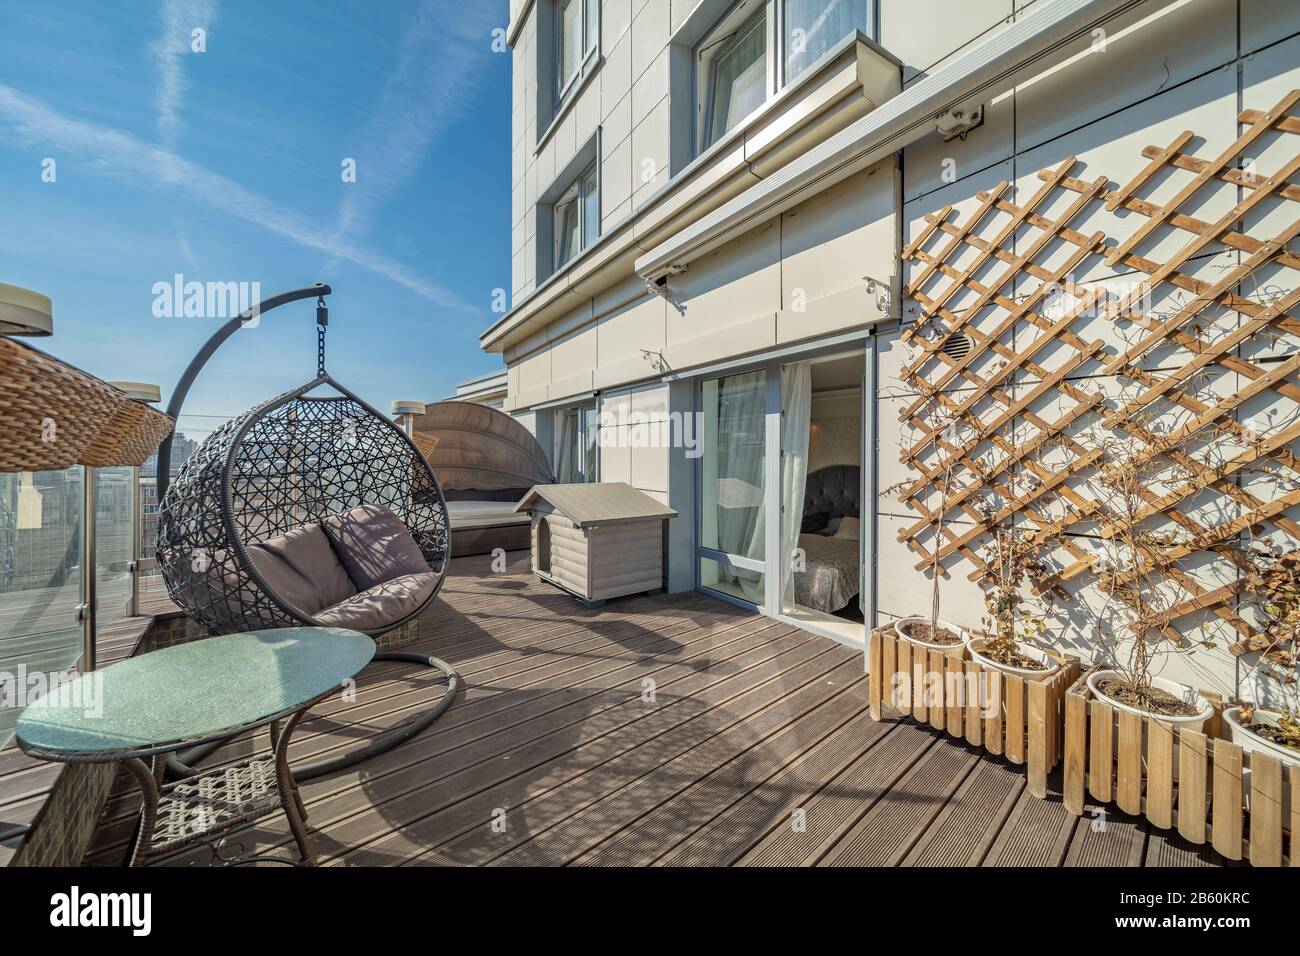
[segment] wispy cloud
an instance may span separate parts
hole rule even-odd
[[[177,146],[182,128],[181,113],[185,93],[189,85],[185,59],[194,55],[195,29],[203,29],[206,50],[206,32],[217,19],[219,8],[216,0],[159,0],[160,32],[152,47],[157,73],[155,104],[159,142],[173,151]],[[175,227],[177,243],[188,265],[195,271],[199,269],[181,222],[176,219]]]
[[[404,30],[393,68],[370,110],[369,119],[356,137],[357,182],[348,186],[340,203],[335,238],[365,235],[378,211],[410,181],[441,134],[471,107],[473,90],[490,55],[490,30],[499,24],[499,13],[494,4],[451,3],[446,0],[420,0]]]
[[[474,316],[481,313],[450,292],[397,262],[350,239],[329,233],[307,218],[274,203],[234,181],[186,158],[167,146],[151,144],[120,130],[67,117],[43,102],[7,85],[0,84],[0,123],[8,126],[20,139],[79,154],[95,171],[143,189],[161,185],[181,190],[215,208],[326,255],[355,263],[411,290],[443,307]]]
[[[159,141],[169,148],[175,148],[182,128],[181,109],[189,83],[184,64],[185,58],[192,55],[192,33],[195,28],[209,29],[218,16],[218,4],[213,0],[162,0],[160,7],[161,31],[152,48],[158,77],[155,104]]]

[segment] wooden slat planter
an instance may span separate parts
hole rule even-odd
[[[1291,842],[1300,825],[1300,767],[1289,767],[1273,755],[1246,752],[1239,746],[1221,738],[1218,714],[1210,720],[1209,734],[1177,729],[1157,720],[1118,710],[1093,696],[1081,674],[1064,694],[1065,756],[1063,795],[1066,809],[1082,815],[1086,797],[1103,804],[1114,804],[1127,813],[1143,817],[1160,829],[1174,829],[1191,844],[1210,845],[1223,857],[1263,866],[1300,865]],[[1289,820],[1282,819],[1287,793],[1291,793]]]
[[[1048,681],[1030,681],[986,668],[974,661],[949,658],[936,651],[922,651],[896,637],[890,628],[872,632],[868,653],[870,714],[879,721],[886,711],[896,712],[1027,768],[1029,791],[1035,796],[1046,797],[1048,772],[1061,760],[1064,693],[1079,677],[1080,663],[1073,658]]]

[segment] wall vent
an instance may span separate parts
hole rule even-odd
[[[952,359],[959,360],[963,359],[971,352],[972,342],[969,336],[963,332],[957,332],[946,339],[941,350]]]

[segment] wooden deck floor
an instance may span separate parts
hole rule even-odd
[[[458,559],[437,605],[424,617],[420,647],[455,664],[465,682],[460,698],[431,730],[359,768],[303,786],[315,846],[324,865],[1007,865],[1207,865],[1216,859],[1113,813],[1104,823],[1067,814],[1058,800],[1036,800],[1025,791],[1023,773],[907,721],[875,723],[869,718],[861,653],[701,595],[637,597],[591,611],[526,574],[523,555],[511,555],[512,573],[489,574],[487,558]],[[298,761],[333,752],[378,729],[395,725],[439,692],[437,682],[407,665],[380,664],[366,669],[355,701],[323,704],[296,735],[291,755]],[[117,864],[131,832],[138,801],[123,776],[110,799],[86,863]],[[278,816],[234,832],[228,851],[291,856],[287,826]],[[209,766],[267,745],[263,738],[238,741],[212,757]],[[208,849],[197,847],[157,864],[202,865],[212,860]]]

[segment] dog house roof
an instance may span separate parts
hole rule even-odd
[[[602,524],[669,519],[677,516],[677,511],[625,483],[612,483],[536,484],[516,506],[516,512],[531,511],[543,500],[579,528],[595,527]]]

